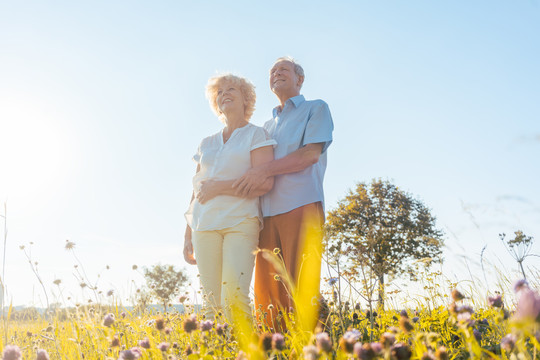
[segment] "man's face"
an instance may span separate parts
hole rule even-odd
[[[270,88],[276,95],[292,93],[299,93],[301,85],[301,80],[294,70],[294,66],[291,62],[286,60],[282,60],[274,64],[274,65],[270,71]]]

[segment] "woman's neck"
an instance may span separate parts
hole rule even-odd
[[[227,116],[227,114],[225,118],[226,129],[231,132],[238,128],[240,128],[246,125],[247,125],[248,121],[244,118],[243,113],[242,115],[231,116],[231,115]]]

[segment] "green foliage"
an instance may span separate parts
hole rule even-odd
[[[166,312],[167,305],[173,297],[179,293],[182,286],[189,280],[182,270],[177,271],[173,265],[162,265],[158,264],[149,269],[145,269],[144,276],[151,293],[156,299],[160,300]]]
[[[329,212],[325,228],[328,254],[337,262],[341,262],[342,270],[352,278],[358,278],[362,269],[367,269],[367,277],[379,280],[380,296],[384,291],[384,275],[396,276],[404,273],[415,279],[415,265],[422,263],[427,267],[436,262],[440,262],[441,249],[443,245],[442,232],[435,227],[435,218],[423,203],[389,182],[378,179],[369,184],[359,183],[354,191],[349,191],[346,197],[339,202],[337,208]],[[366,278],[365,271],[361,277]]]

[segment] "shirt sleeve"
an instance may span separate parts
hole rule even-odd
[[[266,146],[271,146],[275,147],[278,143],[273,139],[271,138],[269,134],[264,128],[258,127],[254,130],[250,151],[252,151],[258,148]]]
[[[325,152],[332,142],[333,122],[328,105],[320,99],[317,104],[311,109],[311,113],[307,123],[302,144],[303,146],[314,143],[323,143],[322,153]]]

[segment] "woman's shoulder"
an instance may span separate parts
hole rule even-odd
[[[213,144],[217,141],[219,141],[219,137],[222,136],[222,132],[221,130],[216,133],[208,136],[202,139],[201,142],[201,147],[204,146],[212,145]]]

